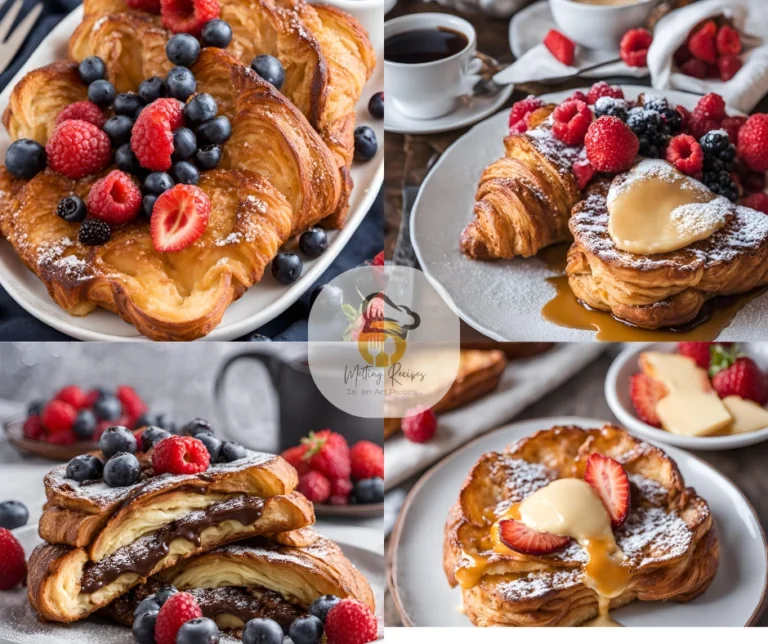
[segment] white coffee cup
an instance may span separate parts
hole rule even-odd
[[[431,119],[446,115],[456,108],[459,97],[469,92],[482,64],[476,54],[476,32],[472,25],[465,20],[448,14],[436,13],[422,13],[404,16],[387,21],[384,25],[385,42],[390,37],[411,31],[422,29],[446,28],[463,34],[467,40],[467,44],[462,51],[440,60],[423,63],[402,63],[386,60],[386,48],[384,65],[385,73],[385,96],[397,111],[408,117],[416,119]]]

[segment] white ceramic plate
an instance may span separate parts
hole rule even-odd
[[[651,350],[655,351],[674,352],[676,344],[666,343],[648,344],[644,343],[630,345],[614,360],[606,376],[605,385],[605,396],[611,410],[623,425],[631,432],[651,441],[667,443],[688,449],[709,450],[721,450],[738,448],[756,444],[768,440],[768,427],[749,433],[724,436],[700,437],[692,437],[676,435],[647,424],[637,418],[629,394],[629,385],[631,376],[639,372],[638,357],[641,352]],[[768,346],[762,343],[743,345],[745,352],[758,363],[764,371],[768,367]]]
[[[558,424],[599,428],[605,421],[569,417],[529,420],[507,426],[484,436],[456,452],[429,471],[412,489],[393,535],[389,553],[391,567],[390,588],[404,623],[416,626],[471,626],[469,619],[457,610],[460,605],[460,589],[450,589],[442,567],[443,530],[448,511],[457,499],[460,487],[470,469],[483,453],[501,449],[515,440]],[[701,460],[677,448],[670,447],[665,450],[676,461],[686,480],[708,502],[716,521],[721,542],[721,559],[714,581],[703,595],[687,604],[672,602],[636,602],[611,613],[614,618],[626,627],[651,626],[742,626],[755,622],[762,612],[768,573],[765,537],[753,508],[734,484]]]
[[[9,642],[13,644],[100,644],[135,644],[130,629],[105,619],[93,617],[67,625],[40,622],[28,603],[26,587],[0,593],[0,642]],[[385,583],[385,561],[383,555],[336,538],[335,540],[349,560],[355,565],[368,580],[374,592],[377,606],[377,616],[381,624],[383,612],[383,599]],[[34,548],[42,541],[37,534],[37,526],[30,525],[14,531],[28,558]],[[221,642],[240,642],[235,638],[222,637]]]
[[[365,88],[357,109],[357,122],[374,128],[379,144],[379,150],[375,158],[364,164],[354,163],[351,173],[355,186],[351,196],[349,217],[344,229],[329,233],[329,248],[320,258],[305,262],[302,277],[288,288],[275,281],[268,269],[261,282],[253,286],[237,301],[228,308],[219,326],[203,339],[211,341],[225,341],[234,339],[269,322],[289,307],[320,277],[342,250],[369,210],[383,181],[384,167],[383,122],[372,119],[367,110],[367,104],[372,94],[383,89],[383,63],[380,63]],[[0,240],[0,283],[17,303],[32,315],[56,329],[77,339],[102,341],[147,340],[132,326],[106,310],[99,309],[84,317],[71,316],[53,302],[41,281],[23,265],[9,243]],[[12,89],[25,74],[34,69],[67,57],[67,40],[82,18],[82,7],[78,7],[55,27],[0,95],[0,114],[5,110]],[[10,141],[6,131],[0,127],[0,160],[4,155]],[[377,59],[383,62],[383,44],[378,41]],[[383,17],[383,4],[379,10]]]
[[[509,261],[484,262],[470,259],[460,251],[459,241],[462,230],[472,219],[478,181],[486,166],[504,155],[503,141],[508,130],[508,114],[505,110],[474,127],[444,152],[421,186],[411,217],[411,239],[423,272],[443,286],[451,297],[457,314],[467,323],[488,337],[500,341],[592,341],[594,332],[558,326],[543,319],[540,310],[555,294],[554,287],[545,280],[553,274],[540,259],[520,258]],[[768,313],[768,297],[762,296],[753,300],[738,313],[734,320],[720,335],[720,340],[756,341],[765,337],[763,320]],[[663,93],[672,102],[693,109],[700,98],[696,95],[670,90]],[[647,87],[622,86],[627,99],[635,99],[641,93],[654,92]],[[575,90],[542,95],[545,102],[560,102]]]

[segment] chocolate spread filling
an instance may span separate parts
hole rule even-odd
[[[182,538],[200,547],[200,535],[206,528],[230,520],[234,520],[245,526],[254,523],[262,516],[265,500],[254,497],[238,497],[212,505],[207,509],[195,511],[176,521],[119,549],[98,563],[90,563],[86,565],[81,583],[81,592],[90,594],[113,582],[126,572],[133,572],[147,578],[158,563],[169,553],[169,546],[175,539]]]

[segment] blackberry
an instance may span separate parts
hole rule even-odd
[[[642,108],[633,108],[629,113],[627,123],[632,130],[639,138],[639,154],[649,158],[659,158],[664,156],[669,139],[669,129],[658,112]]]
[[[736,147],[730,143],[728,134],[723,130],[713,130],[705,134],[700,140],[700,144],[704,153],[703,176],[704,184],[714,192],[734,202],[738,201],[739,193],[738,188],[730,174],[735,169]]]
[[[667,99],[663,97],[655,97],[644,100],[643,104],[643,108],[646,110],[652,111],[662,115],[669,109],[669,105]]]
[[[111,238],[111,229],[108,223],[98,219],[86,218],[81,225],[78,236],[80,242],[84,244],[94,246],[106,243]]]
[[[677,134],[682,131],[683,121],[682,115],[675,109],[667,109],[662,114],[662,118],[672,134]]]
[[[604,116],[613,116],[618,118],[627,123],[628,113],[626,102],[622,99],[618,99],[611,97],[605,96],[600,98],[599,98],[595,104],[595,114],[597,118]]]

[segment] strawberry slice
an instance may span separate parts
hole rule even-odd
[[[656,412],[657,402],[667,395],[666,387],[661,383],[642,373],[639,373],[632,376],[630,383],[630,397],[638,417],[643,422],[654,427],[661,427],[661,423]]]
[[[211,210],[211,204],[206,194],[199,188],[192,185],[178,184],[160,195],[155,203],[152,213],[150,229],[154,247],[158,252],[174,252],[184,249],[202,236],[208,224]]]
[[[550,533],[539,532],[527,527],[524,523],[513,519],[503,520],[499,523],[499,532],[500,540],[509,548],[522,554],[537,555],[549,554],[562,548],[570,541],[570,537],[554,535]]]
[[[625,469],[619,462],[609,457],[594,452],[587,461],[585,472],[585,480],[600,497],[611,519],[612,527],[617,528],[623,524],[629,515],[631,502],[629,480]]]

